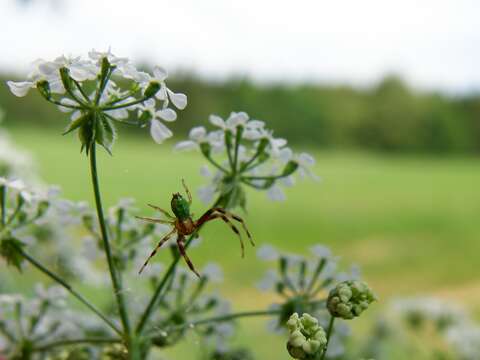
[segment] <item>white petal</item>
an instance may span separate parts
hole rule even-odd
[[[216,115],[210,115],[209,119],[210,123],[214,125],[223,129],[225,128],[225,124],[224,120],[220,117]]]
[[[313,156],[307,153],[302,153],[300,154],[299,155],[299,159],[304,165],[311,166],[315,164],[315,160]]]
[[[195,141],[198,141],[204,139],[206,135],[206,129],[202,126],[198,126],[200,127],[195,127],[191,129],[189,134],[189,138]]]
[[[310,250],[316,257],[321,258],[329,258],[332,254],[331,250],[328,247],[318,244],[310,248]]]
[[[159,144],[163,142],[165,139],[170,138],[173,134],[166,126],[159,121],[157,120],[152,120],[151,123],[150,131],[151,135],[155,142],[159,143]]]
[[[264,260],[269,261],[273,261],[278,259],[279,255],[279,253],[277,249],[271,245],[267,244],[265,244],[260,247],[257,251],[257,257]]]
[[[251,120],[247,123],[247,127],[251,128],[252,129],[260,129],[264,127],[265,123],[263,121],[257,120]]]
[[[167,100],[167,90],[166,86],[162,83],[162,85],[160,89],[155,95],[156,98],[163,101]]]
[[[200,169],[200,175],[204,177],[211,178],[213,175],[209,167],[205,165],[203,165]]]
[[[196,149],[198,148],[198,144],[197,143],[193,141],[188,140],[186,141],[182,141],[176,144],[174,148],[175,151],[186,151]]]
[[[168,74],[166,70],[158,66],[155,66],[153,70],[154,77],[159,81],[163,81],[167,78]]]
[[[229,117],[226,121],[226,123],[228,127],[235,127],[239,125],[245,125],[247,122],[249,118],[247,114],[245,112],[241,112],[237,113],[232,112]]]
[[[73,121],[77,119],[81,116],[81,111],[79,110],[77,110],[73,112],[71,116],[71,120]]]
[[[204,186],[200,188],[199,188],[197,192],[197,194],[200,199],[203,203],[208,204],[212,202],[215,194],[215,187],[213,186]]]
[[[174,110],[167,108],[166,108],[156,112],[156,115],[162,119],[169,122],[174,121],[176,120],[177,116],[177,115]]]
[[[268,189],[267,194],[270,200],[275,201],[283,201],[287,198],[286,197],[283,191],[280,187],[276,186],[272,186],[272,187]]]
[[[28,92],[31,88],[35,86],[36,85],[32,82],[28,81],[20,82],[7,81],[7,84],[10,90],[15,96],[20,97],[26,96]]]
[[[223,280],[223,274],[222,270],[218,265],[213,263],[209,263],[204,267],[202,271],[201,270],[202,275],[206,276],[209,280],[216,283],[224,281]]]
[[[167,88],[167,92],[169,97],[171,101],[178,109],[183,110],[187,105],[187,97],[185,94],[181,93],[175,93],[168,89]]]
[[[79,104],[73,100],[68,98],[62,98],[60,101],[62,104],[75,106]],[[71,110],[73,109],[61,106],[58,106],[59,110],[66,113],[73,111]]]

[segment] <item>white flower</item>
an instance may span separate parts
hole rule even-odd
[[[321,258],[329,258],[333,255],[332,254],[331,250],[327,247],[323,245],[318,244],[311,247],[310,250],[316,257]]]
[[[284,201],[286,200],[286,196],[284,192],[279,186],[273,185],[267,191],[267,195],[270,200],[275,201]]]
[[[144,104],[136,106],[138,107],[140,113],[146,111],[150,113],[151,118],[150,123],[150,131],[151,135],[155,142],[162,143],[164,140],[173,136],[173,134],[160,120],[171,122],[176,120],[176,114],[172,109],[167,108],[160,110],[156,110],[155,100],[149,98]]]
[[[267,261],[273,261],[278,259],[279,257],[279,253],[277,249],[271,245],[267,244],[265,244],[260,247],[257,251],[257,256],[261,259]]]
[[[0,186],[4,186],[8,189],[12,190],[14,194],[19,194],[25,201],[30,202],[33,198],[33,194],[29,191],[27,189],[23,181],[18,179],[14,180],[9,180],[5,178],[1,177],[0,178]]]
[[[313,156],[307,153],[304,152],[297,155],[294,155],[293,159],[298,163],[299,167],[299,172],[301,177],[305,177],[307,175],[313,179],[315,180],[319,180],[319,177],[312,172],[310,168],[314,166],[315,164],[315,160]]]
[[[213,200],[216,192],[216,186],[210,185],[205,185],[207,186],[203,186],[198,189],[197,194],[199,198],[202,202],[206,204],[210,204]]]
[[[217,264],[213,263],[208,263],[203,269],[201,272],[202,275],[208,278],[208,280],[212,281],[213,282],[218,283],[223,281],[223,274],[222,270]]]
[[[210,115],[209,119],[210,123],[220,128],[224,131],[229,130],[235,132],[236,127],[240,125],[245,126],[249,119],[248,115],[244,112],[232,112],[225,122],[219,115]]]
[[[190,130],[189,135],[189,140],[179,142],[175,145],[174,150],[180,151],[187,150],[198,149],[200,144],[207,141],[207,130],[202,126],[198,126],[200,127],[195,127]]]

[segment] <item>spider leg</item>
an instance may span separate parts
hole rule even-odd
[[[177,231],[175,227],[171,232],[164,236],[159,242],[155,248],[145,262],[141,268],[139,272],[140,275],[152,257],[154,257],[158,250],[165,242],[169,240],[172,235]]]
[[[255,244],[249,231],[243,219],[237,215],[234,214],[225,210],[222,208],[214,208],[214,210],[220,213],[232,218],[240,223],[241,223],[242,226],[247,235],[252,246],[255,246]]]
[[[150,218],[148,217],[134,216],[138,219],[153,223],[167,224],[172,225],[172,222],[170,221],[160,219]]]
[[[188,201],[191,206],[192,203],[192,196],[186,184],[184,179],[182,177],[182,184],[185,190],[188,197]]]
[[[197,221],[196,226],[200,226],[204,223],[213,220],[218,219],[222,219],[232,230],[234,232],[238,235],[240,242],[242,254],[242,258],[244,257],[244,253],[245,251],[244,247],[244,243],[240,233],[237,227],[229,220],[227,216],[221,213],[215,213],[215,209],[210,209]]]
[[[177,245],[180,253],[186,262],[191,271],[193,271],[199,278],[201,277],[199,273],[196,270],[193,264],[186,253],[184,242],[185,238],[183,235],[179,235],[178,239],[177,240]]]
[[[167,211],[157,206],[150,204],[146,204],[150,207],[160,212],[166,216],[168,218],[174,220],[175,218],[174,216],[170,215],[171,214]]]

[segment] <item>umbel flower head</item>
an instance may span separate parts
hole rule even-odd
[[[172,103],[178,109],[185,109],[188,100],[184,94],[172,92],[166,85],[167,72],[159,67],[155,67],[152,74],[137,70],[128,59],[115,56],[109,51],[102,53],[92,49],[87,58],[61,56],[51,61],[38,60],[33,63],[33,70],[25,81],[18,82],[8,81],[8,86],[13,94],[20,97],[26,96],[30,89],[36,88],[45,100],[57,105],[62,112],[72,112],[71,121],[63,134],[77,130],[82,146],[87,152],[96,141],[110,153],[116,136],[115,123],[126,123],[143,126],[149,125],[152,138],[158,143],[172,136],[172,132],[162,123],[176,120],[176,112],[168,106]]]
[[[309,169],[314,165],[315,161],[311,155],[304,153],[296,154],[286,146],[287,140],[273,137],[273,131],[266,128],[264,122],[252,119],[244,112],[232,112],[229,117],[225,120],[215,115],[210,116],[209,121],[216,129],[209,132],[205,127],[195,127],[190,131],[189,140],[183,141],[176,145],[176,150],[188,150],[195,149],[200,150],[203,155],[216,170],[214,175],[208,169],[204,169],[203,174],[211,178],[211,184],[201,189],[200,196],[204,202],[209,203],[215,194],[219,195],[215,205],[227,208],[232,208],[238,206],[245,207],[246,201],[244,186],[266,191],[272,200],[283,200],[285,196],[279,185],[290,186],[294,184],[293,174],[297,172],[301,176],[308,175],[317,178]]]
[[[360,316],[362,312],[368,308],[369,304],[377,299],[375,295],[365,282],[354,280],[349,280],[340,283],[330,291],[327,301],[327,308],[332,316],[342,318],[348,320]]]
[[[286,324],[289,332],[289,338],[287,344],[287,349],[292,358],[297,359],[315,359],[319,352],[322,352],[325,348],[327,344],[327,339],[324,329],[318,324],[318,320],[307,313],[303,314],[301,318],[297,313],[293,313]]]

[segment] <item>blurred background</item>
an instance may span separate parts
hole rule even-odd
[[[0,4],[0,47],[0,106],[6,114],[1,126],[9,131],[15,144],[31,152],[44,181],[62,186],[65,196],[78,200],[92,200],[86,162],[79,154],[78,141],[60,135],[68,119],[33,92],[21,101],[9,92],[5,80],[25,78],[31,62],[38,58],[50,59],[62,54],[83,55],[93,48],[104,50],[110,47],[115,55],[129,57],[146,69],[158,63],[170,72],[169,88],[187,94],[190,103],[171,127],[177,137],[158,147],[142,129],[123,128],[112,158],[101,157],[102,179],[108,205],[123,196],[135,197],[140,205],[148,202],[165,203],[172,192],[179,190],[179,179],[184,176],[192,189],[204,184],[199,172],[200,155],[182,154],[171,157],[173,143],[186,137],[191,126],[207,125],[208,114],[215,113],[225,118],[231,111],[247,111],[252,118],[264,120],[277,136],[286,138],[295,150],[311,152],[317,159],[315,170],[322,182],[304,181],[288,191],[286,203],[266,202],[263,194],[249,194],[252,198],[246,218],[259,243],[269,243],[288,251],[305,252],[316,242],[330,246],[347,269],[351,263],[358,264],[366,281],[376,290],[381,300],[353,332],[361,335],[387,309],[391,300],[407,296],[433,296],[466,307],[474,319],[480,315],[480,269],[477,262],[480,249],[480,160],[480,49],[479,2],[468,0],[342,1],[330,2],[299,0],[293,3],[269,0],[232,2],[216,0],[147,1],[105,0],[3,0]],[[215,260],[225,268],[225,282],[220,291],[233,300],[235,310],[247,310],[272,301],[253,286],[265,269],[251,250],[244,261],[239,258],[235,244],[208,239],[225,230],[219,225],[205,230],[205,242],[191,253],[198,263]],[[267,333],[261,320],[246,320],[238,342],[253,344],[257,354],[269,359],[273,347],[279,349],[277,358],[288,358],[278,338]],[[412,358],[413,353],[392,345],[388,358]],[[415,352],[413,358],[433,358],[430,353]],[[194,211],[199,214],[205,206],[196,201]]]

